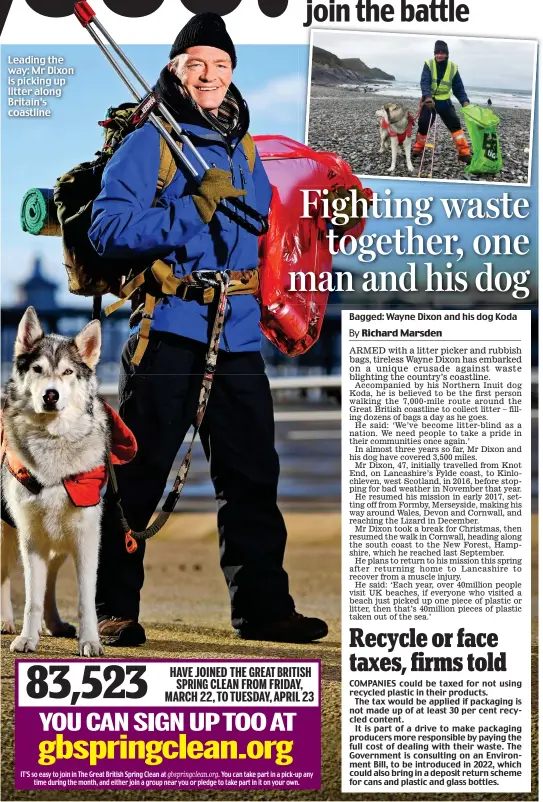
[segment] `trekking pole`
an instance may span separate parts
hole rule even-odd
[[[171,126],[181,142],[193,155],[204,170],[208,170],[209,166],[166,106],[154,92],[96,17],[95,13],[86,0],[80,0],[74,4],[74,14],[93,39],[131,93],[139,105],[133,115],[132,122],[137,126],[149,119],[166,141],[173,152],[193,178],[200,180],[199,171],[193,166],[155,112],[155,108]],[[261,236],[267,233],[269,226],[267,217],[250,207],[240,199],[234,198],[220,203],[218,208],[229,218],[256,236]],[[119,65],[99,34],[104,38],[116,55],[139,83],[146,93],[143,98]],[[251,218],[254,223],[246,218]]]

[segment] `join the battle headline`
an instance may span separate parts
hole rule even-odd
[[[468,22],[470,11],[468,6],[463,3],[457,3],[453,0],[434,0],[424,3],[413,3],[402,0],[397,9],[390,3],[372,2],[372,0],[351,0],[351,3],[339,2],[332,0],[325,2],[317,2],[317,0],[307,0],[307,13],[304,27],[309,27],[315,22],[321,23],[382,22],[433,22],[437,23],[456,22]]]

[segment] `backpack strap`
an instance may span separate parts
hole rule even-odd
[[[159,169],[155,194],[153,202],[153,206],[155,206],[161,193],[171,182],[175,175],[177,168],[171,149],[165,140],[161,135],[160,140],[160,156]],[[164,125],[171,134],[172,127],[168,123]],[[182,143],[179,143],[179,147],[182,148]]]
[[[155,194],[152,205],[155,206],[162,192],[171,182],[175,175],[177,168],[171,149],[163,137],[160,137],[160,154],[159,169]],[[133,364],[139,365],[147,347],[154,309],[158,299],[146,292],[137,348],[132,360]],[[133,279],[122,286],[120,300],[108,306],[105,311],[107,317],[122,306],[139,289],[144,285],[146,277],[146,269]],[[166,128],[171,132],[171,125],[165,124]]]
[[[158,301],[152,294],[146,293],[140,328],[136,350],[132,358],[131,363],[135,365],[139,365],[147,348],[149,342],[149,338],[155,305]]]
[[[139,365],[148,346],[154,310],[159,300],[153,295],[146,291],[139,333],[137,347],[131,361],[135,365]],[[160,136],[160,155],[159,170],[154,200],[152,205],[155,206],[161,194],[174,178],[177,168],[172,152],[168,144],[162,136]],[[169,133],[173,130],[170,124],[164,124]],[[143,272],[144,277],[147,271]],[[134,287],[133,292],[138,288]],[[125,287],[125,292],[129,288]]]
[[[255,142],[251,134],[247,132],[241,141],[245,154],[248,160],[250,171],[252,174],[254,171],[257,151]]]

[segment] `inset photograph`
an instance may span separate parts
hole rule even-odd
[[[307,109],[306,142],[313,149],[336,152],[351,165],[354,172],[366,176],[521,184],[529,184],[531,179],[531,154],[537,47],[534,41],[496,39],[313,30],[311,44],[311,79]]]

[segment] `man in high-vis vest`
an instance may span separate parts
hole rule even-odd
[[[422,107],[419,119],[417,138],[413,151],[414,156],[420,156],[425,146],[429,128],[434,122],[437,113],[451,133],[460,161],[469,164],[471,160],[470,147],[451,99],[452,93],[463,107],[470,103],[456,64],[449,60],[449,51],[446,42],[439,40],[435,42],[434,53],[434,58],[425,62],[421,77]]]

